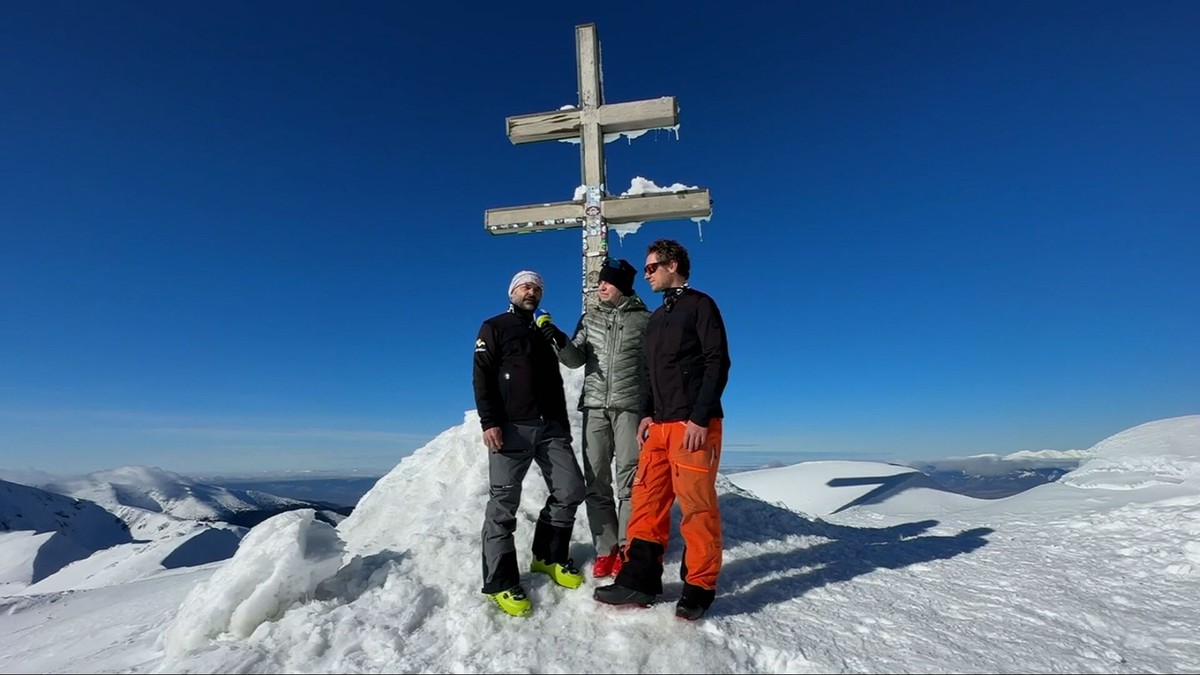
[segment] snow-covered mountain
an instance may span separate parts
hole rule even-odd
[[[93,473],[78,479],[49,483],[42,489],[0,482],[9,489],[0,491],[0,520],[0,592],[29,594],[79,590],[126,583],[173,569],[201,565],[229,558],[237,549],[248,527],[280,512],[315,505],[262,492],[231,489],[201,483],[175,473],[147,467],[132,466]],[[79,511],[88,521],[81,526],[65,516]],[[319,517],[335,523],[343,516],[322,510]]]
[[[114,514],[94,502],[15,483],[0,481],[0,594],[29,594],[79,590],[126,583],[170,569],[200,565],[228,558],[233,555],[247,529],[226,523],[188,520],[126,506],[117,507],[124,517]]]
[[[313,506],[307,502],[252,490],[239,490],[202,483],[176,473],[143,466],[127,466],[91,473],[81,478],[47,484],[45,489],[94,502],[127,520],[135,528],[146,512],[159,513],[186,520],[237,522],[238,515],[257,512],[278,512],[286,509]]]
[[[134,540],[128,527],[123,521],[94,503],[15,483],[0,480],[0,593],[43,580],[74,561],[84,559],[95,553]]]

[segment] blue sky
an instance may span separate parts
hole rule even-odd
[[[188,472],[306,469],[386,469],[473,409],[469,360],[479,322],[504,308],[507,281],[518,268],[536,268],[548,278],[545,306],[568,328],[579,315],[579,231],[493,238],[481,228],[484,209],[569,199],[580,180],[577,146],[560,143],[512,146],[504,135],[504,118],[576,103],[574,25],[597,22],[608,102],[676,95],[682,112],[679,138],[663,131],[606,146],[609,191],[623,192],[635,176],[710,188],[713,220],[649,223],[611,248],[638,264],[652,239],[674,236],[692,251],[693,285],[717,298],[728,326],[733,365],[725,400],[727,452],[780,452],[813,457],[888,459],[1083,447],[1144,421],[1198,412],[1200,247],[1200,44],[1196,3],[970,2],[523,4],[29,2],[0,7],[0,377],[0,467],[70,473],[135,463]]]

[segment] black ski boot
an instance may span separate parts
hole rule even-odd
[[[656,596],[633,589],[615,584],[598,587],[594,592],[594,599],[600,602],[612,605],[635,605],[645,608],[653,604]]]
[[[706,612],[706,608],[695,602],[686,598],[681,598],[676,605],[675,614],[676,617],[690,621],[694,621],[700,619]]]

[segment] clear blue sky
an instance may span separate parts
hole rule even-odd
[[[574,25],[597,22],[609,102],[676,95],[681,109],[680,139],[661,131],[606,146],[609,187],[620,193],[634,176],[711,188],[715,215],[702,229],[688,221],[652,223],[611,247],[638,265],[653,238],[676,237],[693,253],[693,285],[717,298],[728,326],[733,365],[725,400],[727,450],[880,459],[1083,447],[1144,421],[1200,412],[1200,4],[1188,2],[545,3],[49,2],[0,5],[0,467],[72,472],[139,463],[187,472],[292,468],[385,469],[471,410],[470,353],[479,322],[506,307],[506,283],[518,268],[537,268],[549,281],[544,306],[569,328],[579,314],[579,232],[493,238],[481,228],[484,209],[569,199],[580,180],[577,147],[561,143],[512,146],[504,135],[504,117],[576,103]]]

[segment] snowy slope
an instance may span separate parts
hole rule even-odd
[[[196,522],[180,521],[181,526],[190,526],[185,530],[181,529],[169,537],[131,542],[100,551],[66,565],[56,572],[18,591],[23,595],[66,592],[120,585],[160,574],[165,570],[199,566],[228,559],[235,553],[246,529],[222,523],[209,524]]]
[[[1149,422],[1130,429],[1106,439],[1092,448],[1090,459],[1062,479],[1067,484],[1087,489],[1132,490],[1156,485],[1195,484],[1200,481],[1200,457],[1193,452],[1200,444],[1200,415]]]
[[[88,557],[94,553],[133,540],[127,527],[122,521],[95,504],[20,484],[0,481],[0,578],[0,592],[5,592],[46,578],[72,562]]]
[[[210,565],[177,571],[119,585],[67,594],[50,593],[30,596],[0,597],[0,634],[7,637],[0,642],[0,673],[44,673],[149,672],[162,657],[157,646],[159,626],[171,621],[189,590],[198,581],[211,575],[216,567]]]

